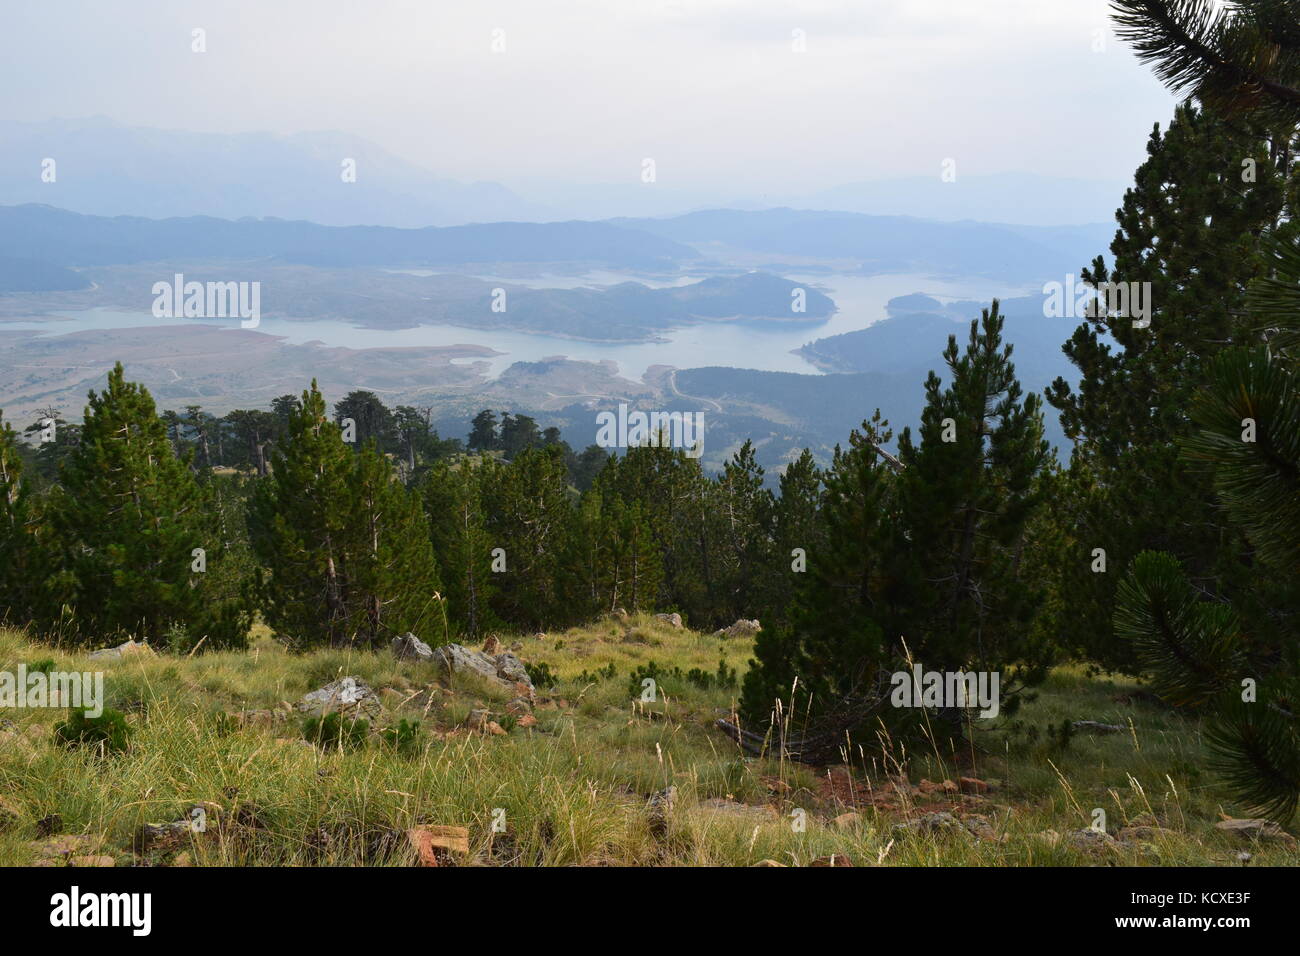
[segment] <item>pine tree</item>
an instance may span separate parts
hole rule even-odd
[[[432,549],[441,570],[451,631],[477,640],[499,624],[492,607],[495,590],[492,549],[484,518],[479,471],[469,459],[453,464],[447,461],[436,462],[423,479],[420,491],[429,526]]]
[[[905,634],[914,657],[928,668],[947,671],[968,668],[990,671],[1018,665],[1027,681],[1042,679],[1044,652],[1030,641],[1031,625],[1043,596],[1034,581],[1043,569],[1024,567],[1025,526],[1030,516],[1041,504],[1039,481],[1048,459],[1038,395],[1023,395],[1011,360],[1012,346],[1003,344],[997,299],[977,323],[973,321],[964,353],[959,353],[955,336],[950,337],[944,356],[950,379],[946,389],[933,372],[926,383],[926,402],[916,445],[905,428],[899,439],[900,501],[910,566],[904,580],[910,595],[899,603],[903,614],[890,622],[891,632]],[[1002,674],[1001,685],[1006,707],[1015,674]]]
[[[565,464],[559,448],[527,448],[508,464],[485,461],[482,465],[482,493],[486,515],[485,527],[492,549],[502,549],[506,571],[493,574],[497,590],[493,607],[501,618],[517,626],[542,627],[569,619],[571,611],[563,606],[559,563],[571,537],[573,516]]]
[[[102,393],[91,392],[77,449],[64,461],[57,502],[51,509],[51,524],[63,548],[59,569],[51,578],[54,602],[72,609],[78,639],[105,642],[117,635],[131,635],[165,645],[177,626],[185,628],[191,645],[203,640],[207,648],[243,645],[249,622],[246,608],[236,593],[218,593],[222,577],[214,572],[223,559],[223,543],[216,523],[209,490],[197,483],[186,460],[175,457],[165,427],[146,388],[126,381],[121,363],[116,364]]]
[[[1285,214],[1262,226],[1267,271],[1250,284],[1247,326],[1233,337],[1237,345],[1204,361],[1189,413],[1191,428],[1180,444],[1186,461],[1210,481],[1226,527],[1225,539],[1245,572],[1232,588],[1217,593],[1187,579],[1179,554],[1145,551],[1136,557],[1120,590],[1114,626],[1131,644],[1159,694],[1174,703],[1208,713],[1207,737],[1225,782],[1244,802],[1261,812],[1287,821],[1300,803],[1300,643],[1297,639],[1296,568],[1300,563],[1300,388],[1295,347],[1300,340],[1300,249],[1293,217]],[[1122,31],[1171,87],[1192,90],[1231,122],[1270,121],[1284,129],[1271,156],[1284,174],[1289,172],[1300,114],[1300,5],[1291,0],[1249,0],[1222,11],[1200,0],[1117,2]],[[1288,201],[1291,213],[1297,204],[1297,177],[1293,176]]]
[[[838,449],[825,476],[820,520],[826,539],[808,558],[808,571],[796,592],[788,626],[761,632],[744,686],[743,711],[749,721],[763,724],[773,719],[777,699],[792,713],[811,718],[804,747],[820,737],[822,747],[877,718],[902,725],[911,722],[881,706],[880,674],[904,668],[910,659],[930,671],[998,671],[1003,712],[1012,711],[1022,688],[1044,677],[1050,654],[1036,639],[1033,625],[1040,595],[1023,563],[1027,522],[1041,504],[1040,477],[1048,456],[1037,395],[1023,396],[1001,334],[1002,322],[997,301],[972,325],[964,353],[951,336],[944,356],[950,378],[947,387],[931,372],[917,442],[905,428],[896,458],[883,451],[891,436],[879,413],[851,435],[848,451]]]
[[[286,446],[273,452],[271,474],[259,483],[249,507],[249,535],[254,551],[265,571],[260,588],[263,617],[278,637],[294,648],[304,648],[321,644],[338,647],[351,642],[346,544],[353,527],[349,504],[349,478],[353,462],[337,425],[328,420],[324,401],[314,380],[298,408],[290,413]]]
[[[0,412],[0,597],[0,621],[21,625],[28,623],[36,616],[39,605],[42,585],[46,572],[43,548],[49,545],[41,517],[37,500],[24,476],[17,435]]]
[[[876,673],[888,657],[884,635],[878,621],[881,590],[888,587],[889,522],[896,509],[896,487],[891,470],[876,448],[893,437],[878,415],[850,434],[847,450],[837,446],[830,467],[825,471],[821,518],[825,536],[819,547],[808,551],[807,571],[800,575],[786,626],[765,626],[755,640],[754,656],[743,683],[741,712],[752,725],[781,724],[781,711],[822,726],[843,700],[869,695]],[[853,716],[866,720],[866,712]]]
[[[1071,546],[1058,554],[1054,605],[1062,610],[1054,626],[1067,646],[1105,666],[1133,672],[1138,666],[1128,642],[1116,641],[1110,625],[1120,571],[1144,548],[1181,554],[1196,585],[1217,595],[1239,594],[1251,584],[1244,543],[1213,507],[1213,491],[1206,475],[1188,466],[1178,446],[1192,431],[1187,412],[1209,362],[1226,347],[1255,337],[1243,310],[1247,282],[1262,271],[1261,234],[1272,228],[1284,211],[1284,180],[1291,173],[1285,133],[1269,136],[1185,104],[1163,136],[1157,127],[1148,144],[1148,155],[1116,216],[1120,227],[1110,248],[1115,261],[1109,269],[1099,256],[1081,275],[1086,283],[1145,283],[1152,311],[1149,327],[1138,327],[1132,317],[1098,311],[1078,327],[1063,349],[1081,375],[1076,387],[1059,378],[1048,391],[1048,401],[1060,411],[1064,432],[1075,444],[1063,489],[1071,494],[1058,500],[1062,536]],[[1253,182],[1243,181],[1243,161],[1253,162]],[[1099,553],[1110,571],[1097,571]]]

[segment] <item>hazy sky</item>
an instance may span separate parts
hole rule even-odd
[[[439,174],[464,180],[616,182],[636,180],[643,157],[655,158],[660,183],[794,192],[867,179],[934,174],[949,156],[966,175],[1010,171],[1127,181],[1140,161],[1152,123],[1168,121],[1174,103],[1155,78],[1111,34],[1105,0],[442,0],[225,0],[221,2],[46,0],[0,7],[0,118],[28,121],[103,115],[125,124],[222,132],[336,130],[362,135]],[[191,52],[193,28],[206,30],[206,53]],[[794,51],[801,30],[807,52]]]

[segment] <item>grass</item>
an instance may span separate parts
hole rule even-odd
[[[1225,815],[1242,816],[1205,769],[1206,753],[1197,724],[1146,700],[1132,683],[1091,678],[1077,668],[1059,669],[1020,714],[982,734],[973,754],[846,752],[842,767],[816,767],[745,756],[712,722],[732,708],[737,691],[661,672],[717,672],[720,660],[743,676],[752,647],[748,641],[720,640],[638,615],[626,626],[611,620],[557,634],[502,638],[529,664],[547,664],[555,686],[540,688],[532,723],[507,710],[507,696],[468,679],[444,680],[433,664],[397,662],[387,652],[327,651],[292,656],[261,633],[250,653],[140,656],[104,663],[35,643],[18,632],[0,630],[0,671],[53,657],[57,670],[105,670],[108,705],[126,714],[131,742],[122,755],[54,744],[54,730],[66,711],[16,708],[0,715],[0,802],[12,810],[0,827],[0,865],[27,865],[41,859],[40,839],[51,830],[90,838],[83,843],[119,864],[266,865],[399,865],[412,860],[402,831],[420,823],[468,828],[471,865],[752,865],[765,859],[798,866],[835,853],[862,865],[1240,865],[1239,852],[1249,851],[1252,865],[1296,865],[1300,855],[1289,841],[1245,842],[1212,826]],[[384,707],[361,748],[322,748],[303,741],[302,720],[289,712],[301,695],[343,675],[357,676],[379,691]],[[137,842],[142,826],[185,819],[196,804],[209,812],[207,831],[150,850]],[[1160,828],[1092,848],[1069,834],[1092,825],[1099,808],[1112,836],[1132,823]],[[1079,718],[1125,726],[1125,733],[1076,736],[1064,745],[1046,730]],[[632,673],[651,664],[660,669],[657,700],[643,704],[628,692]],[[941,784],[969,776],[995,784],[985,795],[947,793]],[[386,746],[381,735],[404,719],[421,726],[404,747]],[[461,726],[480,707],[507,732],[484,735]],[[915,820],[943,821],[946,812],[957,825],[918,830]],[[651,795],[675,786],[672,803],[661,810]]]

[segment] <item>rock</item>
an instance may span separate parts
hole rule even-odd
[[[484,728],[488,734],[502,736],[507,735],[507,731],[498,723],[494,721],[489,721]]]
[[[848,856],[841,854],[833,854],[829,856],[819,857],[807,865],[813,867],[847,867],[852,868],[854,865]]]
[[[660,613],[655,615],[656,619],[671,626],[676,629],[681,629],[683,626],[681,615],[677,613]]]
[[[531,688],[531,680],[523,663],[512,653],[507,652],[496,656],[497,676],[504,680],[516,683],[527,683]]]
[[[838,829],[844,830],[857,828],[861,824],[862,818],[860,814],[856,812],[847,812],[835,817],[832,821],[832,826]]]
[[[365,717],[372,719],[381,713],[381,702],[370,686],[358,678],[346,676],[306,695],[297,703],[297,710],[305,715],[319,717],[333,712],[353,719]]]
[[[468,829],[463,827],[449,826],[419,825],[407,830],[406,834],[409,844],[417,852],[420,867],[437,867],[453,861],[456,856],[467,856],[469,852]]]
[[[502,689],[514,692],[517,684],[525,685],[530,696],[534,688],[523,664],[513,653],[507,652],[493,656],[466,648],[454,643],[441,646],[434,653],[449,674],[473,674]]]
[[[191,805],[183,819],[161,824],[146,823],[137,831],[133,845],[135,852],[142,855],[152,851],[172,852],[188,845],[192,835],[206,832],[209,824],[216,825],[223,808],[215,802]]]
[[[1034,838],[1040,840],[1051,846],[1055,846],[1060,842],[1061,836],[1057,831],[1049,829],[1031,835]]]
[[[487,729],[487,726],[490,721],[490,712],[485,709],[477,708],[471,710],[465,721],[465,725],[468,729],[476,731],[482,731]]]
[[[71,856],[93,856],[103,842],[103,838],[99,836],[81,835],[60,835],[43,840],[34,841],[28,844],[36,858],[35,865],[44,867],[65,865]]]
[[[650,832],[655,839],[662,840],[667,836],[670,820],[670,816],[676,801],[677,789],[673,784],[666,788],[651,794],[647,801],[647,814]]]
[[[752,867],[786,867],[787,865],[772,859],[763,859],[752,865]]]
[[[76,867],[116,867],[116,861],[114,857],[105,855],[82,855],[80,856],[71,856],[68,861],[68,865]]]
[[[762,630],[760,622],[756,619],[750,620],[741,618],[737,620],[734,624],[727,628],[715,631],[712,636],[716,638],[751,638]]]
[[[103,649],[92,652],[87,656],[91,659],[108,660],[119,659],[132,656],[140,656],[151,657],[156,655],[153,649],[145,642],[136,642],[131,639],[116,647]]]
[[[1104,831],[1091,828],[1084,828],[1067,832],[1064,837],[1066,843],[1075,848],[1090,851],[1109,848],[1116,846],[1116,840]]]
[[[15,828],[21,823],[23,815],[17,804],[0,796],[0,832],[4,832]]]
[[[535,726],[538,723],[536,718],[530,714],[525,714],[518,719],[517,726],[523,728],[527,728]]]
[[[511,714],[518,715],[530,714],[532,710],[532,703],[525,697],[516,697],[506,704],[506,711]]]
[[[391,643],[391,648],[394,655],[398,660],[413,660],[422,661],[433,660],[433,650],[429,645],[422,641],[412,633],[395,637]]]
[[[1281,828],[1277,823],[1262,819],[1230,819],[1214,824],[1217,830],[1235,834],[1243,838],[1277,842],[1293,847],[1297,842],[1295,837]]]
[[[960,777],[958,783],[958,787],[962,793],[969,794],[986,794],[992,787],[988,782],[976,778],[966,777]]]
[[[1143,843],[1176,836],[1175,831],[1154,825],[1130,825],[1121,829],[1116,835],[1117,841],[1125,843]]]

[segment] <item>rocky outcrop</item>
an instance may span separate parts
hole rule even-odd
[[[762,630],[760,622],[756,619],[751,620],[743,619],[737,620],[734,624],[727,628],[715,631],[712,636],[716,638],[752,638]]]
[[[406,660],[425,661],[434,659],[434,652],[430,646],[411,633],[393,638],[391,645],[392,652],[398,660]]]
[[[116,647],[103,649],[92,652],[87,656],[91,659],[102,660],[114,660],[132,656],[143,656],[150,657],[155,656],[154,650],[145,642],[136,642],[131,639]]]
[[[524,665],[513,653],[507,652],[492,656],[454,643],[438,647],[433,654],[449,675],[458,674],[472,674],[504,690],[517,691],[522,684],[530,695],[533,691],[533,685]]]
[[[356,677],[346,676],[306,695],[297,703],[297,710],[307,716],[321,717],[330,713],[338,713],[343,717],[373,719],[381,713],[381,701],[368,684]]]

